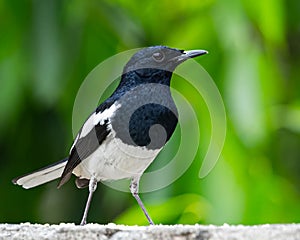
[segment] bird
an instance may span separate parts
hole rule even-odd
[[[139,195],[139,181],[144,172],[153,161],[171,137],[178,122],[178,112],[170,90],[170,84],[173,73],[177,66],[189,59],[209,53],[205,50],[192,50],[186,51],[160,45],[143,48],[134,54],[124,66],[120,81],[114,92],[94,110],[83,124],[74,140],[67,157],[55,163],[30,173],[14,178],[12,182],[26,189],[32,188],[59,178],[58,189],[70,179],[73,173],[76,177],[75,183],[78,188],[88,187],[89,193],[80,225],[85,225],[93,194],[97,187],[96,183],[124,179],[130,179],[130,191],[142,210],[150,225],[154,224]]]

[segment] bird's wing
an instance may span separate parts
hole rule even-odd
[[[112,101],[106,101],[98,107],[95,112],[92,113],[83,125],[78,134],[71,148],[68,162],[67,163],[62,174],[58,187],[62,186],[66,182],[68,181],[74,169],[83,161],[96,151],[105,139],[111,130],[110,123],[110,119],[114,114],[118,107],[116,103]]]

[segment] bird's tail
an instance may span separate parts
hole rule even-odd
[[[23,188],[28,189],[48,182],[56,179],[60,177],[61,176],[68,159],[69,158],[65,158],[65,159],[35,171],[31,173],[20,176],[13,179],[12,181],[14,184],[21,185]]]

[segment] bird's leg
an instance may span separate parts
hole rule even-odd
[[[146,217],[149,222],[150,225],[154,225],[154,223],[151,218],[145,207],[140,198],[138,194],[139,186],[139,182],[140,178],[134,178],[131,180],[130,189],[130,190],[132,194],[138,203],[144,213]]]
[[[87,216],[89,209],[90,205],[93,194],[95,191],[97,187],[97,179],[93,176],[92,176],[89,182],[89,191],[88,200],[87,200],[84,212],[80,225],[85,225],[87,223],[86,218],[87,220]]]

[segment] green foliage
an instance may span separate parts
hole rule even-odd
[[[203,180],[197,177],[206,150],[211,129],[209,113],[201,96],[197,95],[192,87],[175,76],[172,86],[186,97],[197,112],[201,131],[201,140],[198,152],[192,164],[182,177],[164,189],[141,195],[155,222],[169,224],[179,223],[250,224],[300,221],[300,36],[300,1],[266,0],[258,2],[242,0],[189,1],[183,0],[124,1],[92,0],[88,1],[72,0],[0,0],[0,148],[0,187],[1,191],[0,222],[47,222],[80,221],[87,193],[83,190],[77,190],[71,182],[58,191],[53,183],[26,191],[9,182],[12,178],[61,159],[67,154],[73,138],[71,116],[76,93],[87,74],[100,62],[115,54],[128,49],[160,44],[183,49],[207,49],[210,54],[197,60],[213,78],[223,98],[227,114],[227,136],[223,152],[215,168]],[[130,193],[122,193],[100,185],[92,205],[90,221],[104,223],[111,221],[127,224],[146,224],[144,217]],[[161,154],[166,157],[175,153],[180,140],[180,133],[176,132],[172,144]],[[161,156],[159,161],[153,163],[149,171],[160,168],[168,163]]]
[[[157,205],[148,205],[147,207],[150,211],[151,217],[155,218],[157,223],[166,224],[173,222],[187,224],[191,224],[204,222],[207,217],[210,207],[208,203],[201,196],[194,194],[183,194],[178,196],[169,198],[165,203]],[[114,222],[121,224],[136,225],[146,225],[148,224],[147,220],[140,209],[133,206],[116,218]]]

